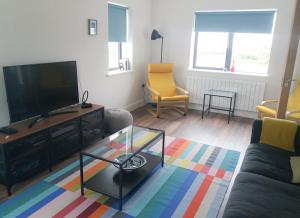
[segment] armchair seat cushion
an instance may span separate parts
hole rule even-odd
[[[256,108],[258,112],[269,115],[275,117],[277,113],[276,109],[274,108],[261,105],[258,105]]]
[[[289,183],[291,183],[292,179],[292,171],[290,165],[290,157],[295,155],[295,153],[280,149],[269,145],[261,144],[250,144],[246,152],[244,160],[240,171],[243,172],[255,173],[256,174],[263,175],[270,178]]]
[[[173,102],[178,101],[183,101],[188,99],[189,97],[186,95],[178,95],[174,96],[166,97],[161,97],[161,100],[164,101],[168,101],[170,102],[175,101]],[[157,96],[155,96],[154,100],[157,100]]]
[[[183,101],[188,99],[189,97],[186,95],[176,95],[178,96],[166,97],[162,97],[162,101]]]

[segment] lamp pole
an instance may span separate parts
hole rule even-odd
[[[151,36],[151,40],[155,40],[159,39],[163,40],[161,42],[161,58],[160,63],[162,63],[163,57],[163,49],[164,37],[155,29],[153,29]]]
[[[162,41],[161,42],[161,59],[160,63],[162,63],[163,57],[163,47],[164,41],[164,37],[161,37]]]

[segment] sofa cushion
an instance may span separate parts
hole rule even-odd
[[[273,217],[282,218],[289,218],[300,217],[300,187],[299,187],[255,174],[242,172],[238,174],[228,200],[224,213],[223,218],[261,218],[275,218]]]
[[[278,180],[286,182],[291,183],[292,179],[292,171],[290,165],[290,157],[295,155],[295,153],[280,149],[269,145],[261,144],[250,144],[246,152],[244,160],[240,172],[247,172],[254,173],[268,177]]]
[[[300,183],[300,157],[298,156],[293,156],[295,157],[291,157],[290,160],[291,167],[293,176],[292,182],[295,183]]]

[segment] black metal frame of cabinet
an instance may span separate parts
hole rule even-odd
[[[11,195],[11,189],[13,185],[17,183],[25,180],[29,177],[42,171],[48,169],[51,173],[53,164],[58,163],[69,156],[79,151],[86,146],[87,146],[88,142],[85,142],[85,137],[89,137],[84,135],[84,130],[90,128],[99,129],[100,133],[91,140],[98,140],[99,138],[103,138],[104,134],[103,128],[104,116],[104,106],[87,113],[85,113],[79,116],[60,123],[51,127],[42,129],[39,131],[34,133],[10,142],[6,144],[0,144],[0,183],[6,186],[8,195]],[[19,148],[28,146],[28,150],[26,154],[19,160],[24,161],[28,161],[28,165],[32,164],[35,161],[39,162],[37,166],[32,173],[30,168],[29,170],[18,178],[14,178],[12,174],[12,165],[15,164],[13,157],[9,153],[11,148],[8,146],[13,146]],[[70,149],[68,153],[64,156],[56,160],[52,157],[56,154],[54,152],[55,140],[59,137],[62,142],[66,137],[70,137],[70,133],[74,134],[78,134],[78,149]],[[52,135],[55,130],[61,126],[64,128],[68,128],[68,124],[72,124],[72,123],[77,125],[70,131],[67,131],[56,137]],[[29,144],[26,140],[34,139],[35,135],[37,138],[42,135],[44,133],[45,138],[42,137],[44,141],[37,141],[37,144],[41,143],[43,145],[39,148],[35,148],[35,143]],[[38,161],[38,158],[30,161],[30,157],[35,155],[37,156],[39,155],[47,157],[44,163]],[[92,123],[89,122],[85,127],[83,124],[84,119],[88,119],[92,120]],[[78,125],[76,124],[78,121]]]

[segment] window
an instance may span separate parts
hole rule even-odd
[[[208,32],[204,33],[197,33],[196,38],[197,36],[196,42],[201,42],[196,44],[196,57],[197,57],[196,61],[195,66],[200,68],[217,69],[222,69],[224,68],[226,56],[227,48],[228,33],[211,33]]]
[[[114,69],[118,69],[119,67],[119,60],[121,59],[121,55],[120,53],[121,47],[120,43],[116,42],[109,42],[109,68],[110,70]]]
[[[120,70],[125,71],[129,70],[130,47],[127,41],[128,23],[127,13],[128,9],[129,8],[118,5],[110,4],[108,6],[108,19],[109,37],[108,35],[109,40],[108,44],[109,60],[109,70],[111,71],[116,70]]]
[[[124,42],[109,42],[108,45],[109,43],[108,49],[109,47],[109,70],[119,70],[120,68],[120,62],[122,66],[122,62],[129,64],[130,51],[129,44],[130,43]],[[129,66],[128,65],[127,69],[123,68],[125,69],[123,70],[129,70]]]
[[[272,38],[272,34],[254,34],[236,33],[234,36],[232,52],[232,59],[234,63],[235,70],[239,72],[249,72],[266,73],[268,69],[268,65],[270,56]]]
[[[255,11],[251,12],[196,12],[195,33],[195,40],[193,68],[230,71],[260,74],[266,74],[268,69],[272,40],[273,22],[275,14],[275,11]]]

